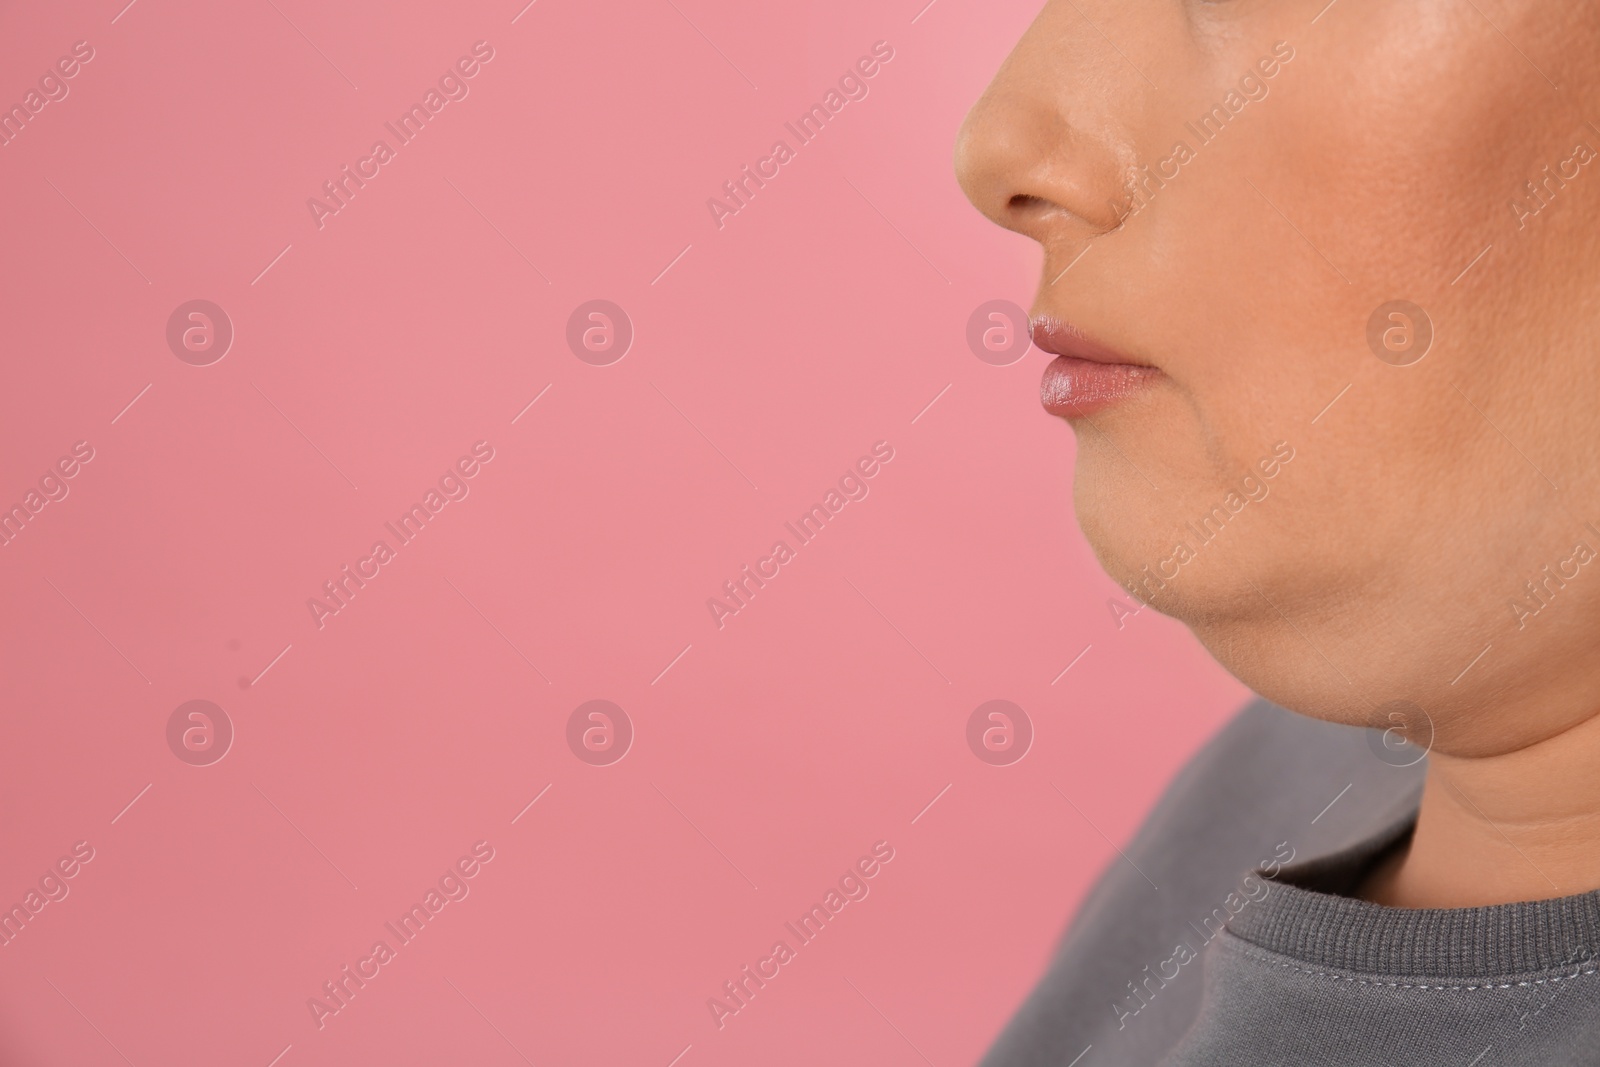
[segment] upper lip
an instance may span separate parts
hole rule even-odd
[[[1047,315],[1038,315],[1030,320],[1032,343],[1042,350],[1053,354],[1111,365],[1152,366],[1115,350],[1093,339],[1072,323]]]

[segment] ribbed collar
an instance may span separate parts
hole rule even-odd
[[[1411,834],[1415,824],[1414,809],[1378,833],[1346,849],[1283,868],[1266,899],[1236,916],[1227,929],[1254,946],[1320,967],[1369,974],[1447,979],[1498,978],[1559,969],[1600,958],[1600,890],[1561,898],[1460,909],[1404,909],[1377,905],[1348,896],[1380,857]]]

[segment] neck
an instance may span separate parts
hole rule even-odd
[[[1362,888],[1360,896],[1375,903],[1404,908],[1462,908],[1559,897],[1600,889],[1600,762],[1600,714],[1552,737],[1515,751],[1473,758],[1431,754],[1418,823],[1408,848],[1381,864]]]

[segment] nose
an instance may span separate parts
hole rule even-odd
[[[1134,165],[1134,152],[1121,130],[1127,126],[1118,110],[1127,100],[1123,79],[1073,23],[1070,5],[1052,4],[1027,32],[965,120],[955,147],[955,173],[964,192],[977,209],[998,225],[1033,238],[1049,251],[1057,244],[1080,242],[1115,229],[1123,219],[1124,184]]]

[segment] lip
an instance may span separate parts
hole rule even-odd
[[[1137,362],[1090,338],[1072,324],[1042,315],[1031,322],[1033,345],[1058,357],[1046,366],[1041,382],[1041,403],[1053,415],[1069,418],[1091,415],[1149,387],[1163,373],[1154,366]]]

